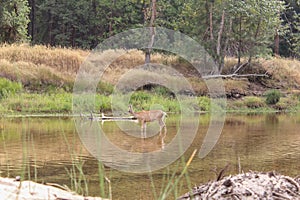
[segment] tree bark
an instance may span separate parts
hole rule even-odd
[[[32,43],[33,41],[34,43],[35,37],[35,32],[36,34],[35,27],[35,22],[36,24],[35,17],[36,13],[35,12],[35,0],[30,0],[29,3],[31,8],[30,17],[30,26],[28,26],[28,32],[30,35]]]
[[[154,42],[155,32],[154,24],[156,19],[156,0],[152,0],[152,2],[151,17],[149,26],[150,34],[150,40],[148,46],[147,50],[146,48],[145,59],[145,64],[146,64],[150,63],[151,57],[151,53]]]
[[[214,40],[213,31],[213,3],[211,3],[210,11],[209,15],[210,27],[210,40],[213,41]]]
[[[224,58],[221,51],[221,45],[222,47],[221,41],[224,28],[225,16],[225,10],[223,10],[221,19],[220,26],[218,34],[217,43],[217,47],[216,52],[217,50],[218,65],[219,63],[218,69],[218,73],[221,73],[224,65]]]
[[[277,30],[275,35],[274,42],[274,51],[275,55],[279,55],[279,35]]]
[[[242,38],[242,16],[240,13],[239,20],[239,34],[238,49],[238,62],[237,66],[240,66],[241,62],[241,54]]]

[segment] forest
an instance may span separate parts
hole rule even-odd
[[[124,0],[48,0],[1,0],[0,5],[0,43],[21,43],[40,44],[49,46],[68,47],[86,49],[91,49],[107,38],[128,29],[152,26],[159,26],[182,32],[199,42],[214,58],[222,71],[225,56],[241,58],[246,57],[251,61],[252,57],[270,56],[277,55],[284,57],[300,58],[300,0],[245,0],[241,1],[229,0]]]
[[[300,0],[0,0],[0,199],[75,199],[74,195],[83,195],[81,199],[159,199],[300,199],[300,177],[299,173],[300,147]],[[119,34],[137,28],[144,28],[150,34],[148,46],[143,49],[118,47],[117,42],[110,42],[119,49],[111,49],[109,44],[102,49],[96,47]],[[169,43],[177,39],[174,35],[163,34],[169,40],[163,41],[155,38],[160,28],[182,33],[202,48],[195,50],[183,40],[177,46]],[[194,56],[206,52],[203,60],[191,59],[171,50],[178,48]],[[193,66],[196,62],[206,67],[213,64],[213,70],[208,69],[204,74]],[[124,43],[134,38],[135,45],[143,42],[139,34],[130,34]],[[155,42],[168,46],[168,50],[155,49]],[[49,188],[61,189],[62,194],[54,192],[50,198]],[[94,53],[102,52],[94,58],[89,56]],[[98,66],[108,64],[104,71]],[[133,70],[142,66],[142,70]]]

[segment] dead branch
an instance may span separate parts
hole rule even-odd
[[[227,78],[242,77],[268,77],[270,76],[266,73],[264,74],[237,74],[221,75],[212,75],[202,76],[203,79],[207,79],[220,78]]]

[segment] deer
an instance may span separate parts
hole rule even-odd
[[[140,123],[141,121],[141,133],[142,137],[146,138],[146,123],[149,122],[158,121],[160,128],[160,135],[163,128],[165,128],[165,134],[166,132],[165,118],[167,115],[164,111],[160,110],[151,110],[147,111],[143,110],[139,112],[135,112],[133,109],[132,105],[129,105],[128,112],[134,116]]]

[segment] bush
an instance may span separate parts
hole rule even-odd
[[[200,97],[198,99],[199,109],[202,111],[209,111],[209,110],[211,106],[210,98],[205,96]]]
[[[274,105],[278,103],[280,99],[281,94],[280,93],[278,90],[271,90],[267,92],[266,95],[266,103],[269,105]]]
[[[113,93],[114,87],[112,84],[105,82],[99,81],[98,85],[97,86],[97,93],[105,95],[109,95]]]
[[[141,103],[146,102],[150,102],[153,95],[150,94],[146,92],[142,91],[137,91],[133,93],[130,99],[130,103],[133,104],[136,102]]]
[[[251,96],[249,97],[245,97],[245,105],[249,108],[260,108],[265,106],[265,105],[262,99],[258,97]]]
[[[0,99],[2,99],[8,97],[10,95],[12,95],[22,90],[22,85],[21,83],[13,82],[5,78],[0,78]]]
[[[158,95],[166,97],[173,97],[174,95],[168,88],[161,86],[156,86],[151,90],[157,95]]]

